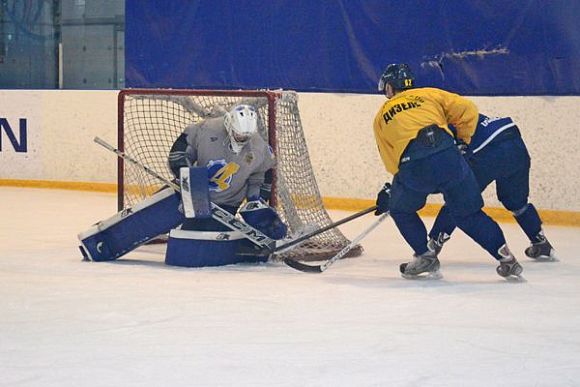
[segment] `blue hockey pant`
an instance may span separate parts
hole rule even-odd
[[[506,209],[514,213],[515,219],[532,242],[541,230],[541,221],[535,208],[532,204],[528,204],[530,159],[527,149],[519,133],[513,135],[506,139],[493,141],[481,150],[469,158],[469,163],[481,191],[485,190],[485,188],[495,180],[497,197]],[[441,209],[429,234],[430,238],[436,238],[441,233],[451,234],[456,226],[456,222],[446,205]]]
[[[390,213],[401,234],[417,255],[427,252],[427,232],[424,224],[416,212],[425,206],[428,195],[434,193],[442,193],[445,203],[459,227],[493,256],[499,260],[498,249],[506,242],[500,227],[481,210],[483,203],[478,185],[474,175],[467,163],[455,147],[450,147],[440,152],[417,160],[401,164],[399,172],[395,175],[391,191]]]

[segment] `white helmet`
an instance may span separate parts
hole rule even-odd
[[[224,124],[229,136],[231,148],[234,153],[239,153],[245,145],[257,131],[257,113],[254,107],[249,105],[242,104],[234,106],[224,117]]]

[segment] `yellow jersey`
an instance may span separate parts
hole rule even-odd
[[[469,100],[456,94],[435,88],[419,88],[405,90],[398,93],[386,102],[378,112],[374,120],[374,133],[380,155],[388,172],[394,175],[398,172],[400,159],[409,142],[416,138],[419,131],[423,128],[434,124],[442,128],[450,134],[454,135],[447,125],[452,124],[456,129],[458,138],[469,144],[472,136],[475,131],[478,120],[478,110],[475,104]]]

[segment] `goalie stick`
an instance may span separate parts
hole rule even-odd
[[[216,220],[232,230],[240,232],[248,239],[258,246],[269,250],[273,250],[275,245],[275,241],[256,229],[244,222],[235,218],[235,216],[220,207],[214,203],[210,202],[212,218]],[[152,176],[166,184],[179,193],[181,187],[172,181],[167,179],[145,165],[134,159],[130,156],[119,150],[98,137],[95,137],[93,141],[114,153],[119,157],[130,162],[143,170]]]
[[[384,213],[372,224],[359,235],[355,238],[346,246],[338,253],[320,265],[308,265],[295,260],[289,259],[285,259],[284,262],[289,266],[295,269],[303,272],[314,273],[321,273],[323,272],[336,261],[340,259],[344,256],[364,238],[377,227],[378,227],[381,222],[388,217],[389,213]]]

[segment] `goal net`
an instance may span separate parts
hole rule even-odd
[[[273,174],[271,205],[275,207],[283,221],[287,224],[291,235],[309,232],[330,224],[331,220],[323,204],[311,164],[298,109],[296,92],[290,91],[233,91],[140,89],[127,89],[120,92],[118,102],[118,148],[168,179],[173,178],[167,163],[167,156],[174,141],[189,124],[208,118],[223,114],[235,105],[241,103],[253,105],[259,113],[258,123],[260,135],[269,142],[276,156],[277,164]],[[139,168],[118,159],[118,202],[119,210],[132,206],[160,189],[163,184]],[[280,259],[321,260],[330,258],[350,242],[338,229],[334,228],[307,240],[296,248],[276,255]],[[358,246],[351,250],[349,256],[359,256],[363,249]]]

